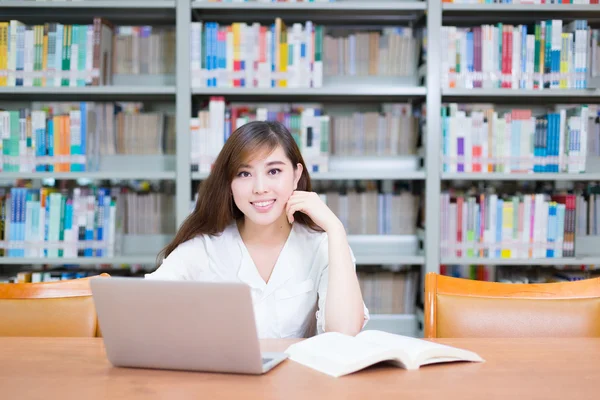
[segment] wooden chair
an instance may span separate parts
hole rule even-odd
[[[28,283],[0,284],[0,336],[92,337],[100,336],[95,307],[93,302],[89,280],[97,277],[85,278],[50,282]],[[109,277],[109,274],[102,273],[99,277]]]
[[[479,281],[449,277],[428,272],[425,283],[425,292],[424,329],[426,338],[495,337],[600,337],[600,278],[569,282],[534,284],[517,284]]]

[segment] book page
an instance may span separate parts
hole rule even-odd
[[[472,352],[465,350],[420,339],[398,335],[376,330],[366,330],[357,335],[357,338],[370,344],[376,344],[391,349],[398,349],[405,353],[414,362],[423,365],[439,362],[444,362],[461,360],[470,361],[484,361],[478,355]]]
[[[363,341],[353,337],[334,332],[321,334],[292,345],[285,351],[291,360],[298,362],[309,367],[333,376],[338,376],[355,371],[376,362],[388,349],[380,344]]]

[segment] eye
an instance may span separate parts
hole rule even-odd
[[[274,169],[269,170],[269,174],[271,175],[275,175],[280,173],[281,171],[282,170],[278,168],[274,168]]]
[[[242,171],[237,174],[238,177],[246,177],[250,176],[250,173],[246,171]]]

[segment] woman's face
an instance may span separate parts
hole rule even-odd
[[[232,181],[231,186],[234,202],[248,220],[259,225],[269,225],[276,222],[285,212],[286,203],[296,188],[302,172],[302,165],[298,163],[296,170],[280,145],[271,152],[266,151],[240,167]]]

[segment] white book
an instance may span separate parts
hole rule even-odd
[[[25,30],[24,47],[24,71],[23,86],[28,87],[33,87],[33,79],[34,55],[35,50],[34,43],[34,30],[31,28]]]
[[[580,122],[580,126],[579,130],[580,134],[579,141],[580,139],[579,149],[579,153],[578,172],[582,173],[585,172],[586,166],[587,144],[587,133],[589,114],[589,108],[585,105],[581,106]]]
[[[368,330],[360,333],[354,337],[335,332],[324,333],[291,345],[286,351],[290,360],[331,376],[338,377],[353,373],[380,362],[385,361],[395,366],[409,370],[414,370],[426,365],[438,363],[460,361],[485,362],[483,358],[471,351],[420,339],[374,330]]]
[[[517,26],[514,26],[511,33],[513,46],[511,72],[511,88],[515,89],[519,87],[519,81],[521,73],[521,42],[522,44],[521,35],[521,25]]]
[[[522,258],[529,258],[529,251],[530,241],[531,223],[532,201],[532,197],[529,195],[525,195],[523,199],[524,207],[523,224],[523,228],[521,241],[523,245],[522,250],[520,256]]]

